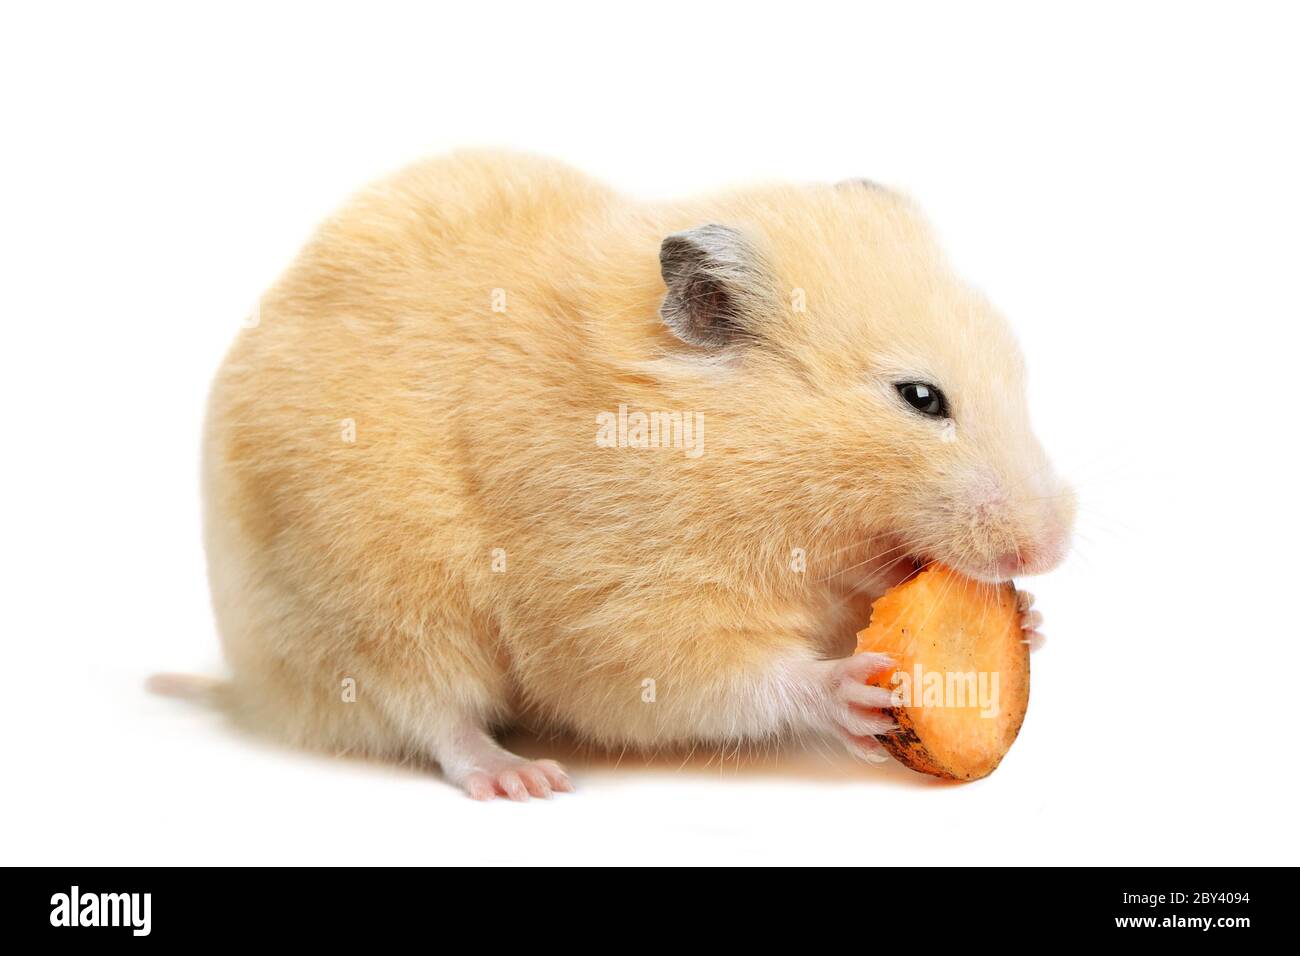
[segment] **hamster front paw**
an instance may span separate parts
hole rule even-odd
[[[853,756],[871,763],[881,763],[889,760],[887,751],[875,736],[898,731],[897,723],[882,710],[892,704],[892,692],[887,688],[872,686],[865,683],[870,676],[896,667],[896,661],[885,653],[859,653],[840,660],[823,662],[823,675],[825,698],[825,714],[829,728],[837,736]]]
[[[1042,623],[1043,617],[1042,613],[1032,609],[1035,599],[1032,593],[1018,589],[1016,595],[1021,627],[1023,632],[1023,640],[1029,647],[1031,652],[1040,649],[1045,643],[1045,636],[1038,630]]]

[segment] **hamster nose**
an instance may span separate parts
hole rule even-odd
[[[1068,551],[1069,535],[1069,525],[1053,521],[1050,526],[1045,528],[1030,540],[1023,543],[1014,551],[1005,552],[997,558],[994,567],[998,576],[1009,578],[1014,576],[1044,574],[1059,565]]]
[[[993,571],[996,577],[1003,579],[1007,579],[1027,573],[1025,569],[1028,555],[1023,551],[1005,552],[996,559],[993,564]]]
[[[1018,555],[1002,555],[999,563],[1008,561],[1007,568],[1014,567],[1014,574],[1035,575],[1051,571],[1063,561],[1068,551],[1077,507],[1074,490],[1068,485],[1057,480],[1054,485],[1040,500],[1040,507],[1024,529],[1024,536],[1017,543]]]

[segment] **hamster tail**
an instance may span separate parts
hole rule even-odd
[[[226,681],[204,676],[169,673],[151,675],[146,681],[145,686],[148,691],[161,696],[187,700],[214,706],[219,705],[226,685]]]

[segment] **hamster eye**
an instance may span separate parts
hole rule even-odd
[[[895,386],[902,397],[907,403],[918,411],[928,416],[939,418],[949,418],[949,409],[947,401],[942,392],[935,386],[923,383],[901,383]]]

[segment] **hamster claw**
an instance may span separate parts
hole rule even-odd
[[[1039,650],[1044,646],[1046,638],[1038,629],[1043,624],[1043,616],[1041,612],[1033,609],[1035,599],[1032,593],[1019,589],[1016,594],[1017,608],[1020,613],[1020,625],[1023,632],[1023,643],[1027,644],[1031,652]]]

